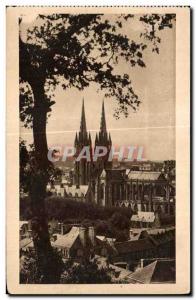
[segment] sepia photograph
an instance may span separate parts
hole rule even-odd
[[[18,263],[17,270],[18,285],[24,289],[36,285],[38,294],[41,286],[61,286],[61,293],[68,293],[66,288],[73,285],[76,291],[78,285],[91,286],[100,284],[95,293],[107,293],[101,286],[110,287],[108,293],[113,294],[112,285],[120,288],[127,286],[126,293],[130,294],[133,286],[138,286],[138,293],[143,293],[142,286],[164,286],[174,286],[178,283],[177,260],[177,238],[179,234],[177,222],[177,210],[181,217],[183,212],[180,196],[176,191],[178,178],[176,170],[179,158],[177,143],[178,127],[187,128],[187,123],[178,125],[179,117],[177,110],[178,101],[176,89],[177,79],[177,14],[174,9],[152,11],[143,9],[105,10],[98,9],[87,12],[78,8],[67,9],[63,7],[59,10],[51,7],[48,11],[44,8],[36,9],[17,10],[17,29],[14,37],[19,47],[14,49],[18,64],[18,83],[14,89],[16,93],[18,120],[12,128],[18,127],[17,132],[18,165],[15,170],[18,174],[18,206],[15,229],[17,233],[14,249],[17,249]],[[187,199],[185,194],[183,200],[188,209]],[[185,192],[188,186],[184,180]],[[186,134],[182,129],[181,138]],[[189,153],[185,146],[185,156]]]

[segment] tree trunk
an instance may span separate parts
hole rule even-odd
[[[32,213],[32,232],[38,271],[38,278],[40,275],[40,283],[57,283],[59,276],[59,272],[57,262],[55,258],[54,252],[51,246],[48,228],[48,224],[45,209],[46,187],[49,177],[48,173],[50,164],[47,158],[48,149],[47,144],[46,130],[47,110],[47,106],[45,102],[44,83],[45,82],[37,81],[33,84],[31,84],[34,96],[33,130],[34,145],[35,151],[35,159],[32,163],[33,173],[31,179],[31,184],[30,193]]]
[[[28,82],[31,86],[34,98],[33,130],[33,134],[35,151],[35,160],[31,162],[31,169],[33,170],[31,178],[31,185],[29,195],[31,200],[32,216],[32,232],[36,258],[37,276],[36,277],[40,278],[40,283],[58,283],[60,278],[60,274],[62,270],[62,262],[51,247],[46,214],[45,207],[46,187],[49,177],[48,173],[49,163],[47,156],[48,149],[47,144],[46,130],[47,108],[44,87],[45,80],[43,75],[40,71],[33,68],[27,44],[23,42],[19,35],[19,64],[20,78],[24,81]]]

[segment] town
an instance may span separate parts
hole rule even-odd
[[[73,160],[67,162],[56,160],[53,165],[61,171],[61,175],[47,184],[47,191],[48,203],[58,206],[62,216],[49,213],[48,222],[51,244],[61,256],[65,263],[70,262],[74,265],[78,265],[84,258],[97,263],[98,269],[104,269],[110,276],[111,282],[136,283],[144,284],[149,283],[175,283],[175,161],[170,160],[164,161],[144,161],[135,159],[130,161],[125,159],[119,160],[109,159],[112,146],[112,135],[107,131],[104,101],[102,105],[100,129],[96,136],[94,145],[93,145],[90,132],[87,131],[84,100],[83,100],[79,133],[76,131],[74,146],[76,150]],[[31,218],[22,210],[20,217],[20,259],[23,270],[26,257],[31,256],[34,251],[31,226]],[[98,156],[96,160],[85,158],[77,159],[82,147],[88,147],[92,159],[91,150],[96,150],[96,147],[105,147],[107,151]],[[73,217],[70,210],[70,218],[63,217],[63,208],[66,203],[78,209],[78,218],[76,211]],[[117,230],[107,230],[99,223],[111,223]],[[21,204],[25,207],[28,196],[21,192]],[[100,214],[105,211],[109,212],[104,219]],[[84,211],[84,217],[79,216],[81,207]],[[92,217],[88,212],[91,208],[93,212]]]

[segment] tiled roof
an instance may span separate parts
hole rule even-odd
[[[126,175],[127,175],[132,171],[130,169],[126,169]]]
[[[153,275],[154,270],[156,266],[157,261],[154,262],[141,269],[135,271],[135,272],[130,275],[130,278],[134,280],[139,283],[146,283],[146,284],[150,283]]]
[[[121,180],[119,179],[123,180],[124,178],[125,173],[126,175],[126,169],[122,168],[124,169],[119,169],[120,168],[116,169],[108,169],[106,170],[107,178],[109,178],[113,180]]]
[[[175,231],[175,227],[173,226],[169,226],[171,227],[159,228],[131,228],[131,230],[132,230],[134,234],[138,234],[142,232],[142,231],[146,231],[147,233],[151,235],[155,235],[168,232],[173,232]]]
[[[128,175],[128,179],[137,180],[147,180],[151,181],[158,180],[161,174],[161,172],[142,171],[131,171]]]
[[[136,282],[145,284],[152,283],[171,282],[169,283],[175,282],[175,261],[173,260],[155,260],[155,261],[151,263],[143,268],[136,271],[129,276],[130,278]]]
[[[98,236],[97,234],[96,238],[102,241],[106,241],[106,237],[104,236]]]
[[[175,230],[175,228],[173,225],[172,227],[164,228],[150,228],[146,229],[148,232],[148,234],[153,235],[161,234],[164,233],[171,232]]]
[[[77,185],[74,185],[70,186],[65,186],[65,190],[67,194],[67,195],[71,195],[73,197],[77,196],[80,197],[83,195],[84,197],[86,194],[88,189],[88,185],[80,185],[78,189],[76,186]]]
[[[115,247],[117,251],[120,254],[124,254],[139,251],[151,249],[155,248],[154,247],[153,243],[151,242],[149,238],[144,238],[146,239],[135,240],[131,241],[133,240],[128,241],[115,243]]]
[[[133,233],[130,239],[130,240],[134,241],[132,240],[139,240],[141,235],[142,231],[135,233]]]
[[[155,218],[155,216],[154,212],[148,212],[138,211],[137,215],[132,215],[131,220],[132,221],[147,222],[151,223],[154,222]]]
[[[53,246],[59,248],[57,247],[64,248],[71,248],[71,247],[75,241],[79,234],[79,227],[77,227],[73,226],[69,232],[70,233],[68,233],[64,235],[59,235],[58,233],[56,241],[53,242]]]
[[[20,249],[24,249],[22,250],[29,248],[30,247],[34,247],[33,242],[33,240],[29,238],[25,238],[21,240],[20,241],[20,246],[19,244]]]

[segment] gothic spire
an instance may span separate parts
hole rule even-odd
[[[78,144],[78,137],[77,132],[76,132],[74,145],[77,146]]]
[[[91,138],[91,134],[89,132],[89,140],[90,146],[92,142]]]
[[[96,146],[98,142],[98,136],[96,132],[95,143]]]
[[[100,132],[106,132],[106,124],[105,113],[104,102],[103,100],[102,107],[101,121],[100,128]]]
[[[87,132],[86,125],[85,113],[84,102],[84,98],[83,100],[82,108],[81,119],[80,128],[80,132],[84,134],[85,133]]]
[[[109,134],[109,142],[111,146],[112,144],[112,142],[110,132]]]

